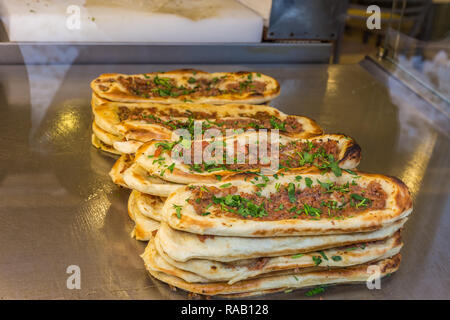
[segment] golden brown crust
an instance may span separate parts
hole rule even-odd
[[[209,73],[199,70],[185,69],[162,72],[130,75],[110,73],[101,75],[91,82],[91,87],[94,92],[101,97],[110,101],[133,102],[142,102],[181,103],[187,99],[198,103],[225,104],[233,102],[256,104],[264,103],[277,97],[280,92],[280,85],[275,79],[266,75],[254,72],[243,71],[237,72],[227,72]],[[223,79],[220,88],[228,93],[220,93],[214,96],[202,95],[184,94],[177,96],[166,95],[162,96],[138,95],[139,92],[131,92],[118,81],[119,77],[153,81],[155,76],[171,79],[175,82],[176,87],[182,86],[189,87],[188,79],[192,77],[197,79],[201,78],[210,80],[215,79]],[[257,92],[237,90],[233,93],[226,89],[228,84],[237,83],[245,81],[249,76],[254,80],[265,84],[265,89],[261,92]]]
[[[359,163],[361,159],[361,148],[353,139],[351,143],[351,144],[347,146],[344,156],[340,159],[339,163],[351,162],[355,162],[353,163],[359,164]]]
[[[125,181],[124,182],[123,175],[124,173],[133,163],[134,158],[130,155],[125,154],[127,155],[121,155],[121,156],[114,164],[109,173],[110,176],[113,182],[114,183],[120,186],[127,188],[129,188],[129,187]]]
[[[112,155],[121,155],[121,153],[115,149],[114,148],[113,146],[107,144],[102,141],[94,134],[92,134],[91,139],[91,144],[96,148],[108,153]]]
[[[130,195],[127,207],[128,211],[128,215],[135,224],[135,226],[132,232],[132,235],[136,240],[147,241],[151,238],[154,231],[158,229],[160,224],[158,220],[148,216],[144,215],[144,213],[139,210],[139,198],[141,195],[137,192],[133,190]],[[162,201],[156,197],[150,196],[154,202],[155,210],[158,206],[158,202]]]
[[[405,223],[407,219],[403,219],[392,224],[375,231],[346,234],[327,234],[303,237],[295,236],[257,238],[253,237],[227,237],[217,236],[213,238],[208,238],[201,241],[196,234],[176,230],[171,228],[165,223],[162,224],[157,236],[159,242],[163,250],[174,260],[184,262],[193,259],[204,259],[216,261],[227,262],[246,259],[265,257],[274,257],[308,252],[322,250],[364,242],[383,240],[394,235]],[[185,247],[190,250],[184,250]]]
[[[223,282],[207,283],[189,283],[177,277],[167,275],[152,268],[144,254],[143,256],[148,271],[151,275],[159,280],[186,291],[206,295],[224,295],[237,294],[239,297],[246,293],[250,294],[253,292],[272,292],[282,288],[296,289],[320,285],[338,283],[346,283],[365,282],[368,276],[367,271],[368,264],[364,264],[353,267],[326,270],[299,274],[294,272],[287,275],[259,278],[240,281],[231,285]],[[397,271],[401,262],[401,254],[394,255],[396,256],[379,261],[376,265],[380,267],[382,277]]]
[[[320,251],[310,251],[300,254],[271,257],[266,257],[240,260],[228,262],[220,262],[207,259],[191,259],[185,262],[179,262],[170,258],[160,245],[158,237],[154,239],[154,245],[158,254],[168,263],[173,267],[199,275],[207,279],[205,282],[210,282],[225,281],[231,284],[246,279],[258,277],[262,275],[269,276],[284,274],[286,271],[294,269],[298,273],[322,270],[326,269],[347,267],[372,261],[376,261],[390,257],[398,253],[402,247],[401,234],[400,229],[392,236],[382,240],[374,241],[367,241],[346,246],[340,246],[327,249]],[[314,258],[319,256],[325,257],[317,264]],[[150,247],[153,243],[149,243]]]

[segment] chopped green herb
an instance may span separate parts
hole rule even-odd
[[[172,163],[171,165],[166,168],[172,173],[174,169],[175,165],[175,163]]]
[[[342,257],[340,256],[332,256],[332,258],[331,256],[332,260],[338,262],[336,261],[341,261],[342,259]]]
[[[359,175],[357,173],[349,169],[343,169],[341,170],[345,170],[344,171],[356,176]]]
[[[213,196],[212,200],[216,204],[222,205],[222,210],[229,211],[240,215],[244,217],[250,216],[255,217],[260,217],[267,216],[267,212],[263,204],[260,205],[256,204],[249,200],[240,196],[241,195],[234,195],[230,194],[224,197],[219,197]]]
[[[319,251],[319,253],[323,258],[323,259],[328,261],[329,260],[325,253],[323,251]]]
[[[319,286],[319,287],[314,288],[305,293],[306,296],[310,297],[316,295],[320,293],[322,293],[326,290],[325,289],[323,286]]]
[[[320,265],[322,262],[322,260],[320,256],[313,256],[312,259],[315,265],[316,266]]]
[[[176,211],[177,217],[179,219],[181,219],[181,214],[182,206],[174,204],[173,203],[173,207]]]
[[[295,203],[296,202],[295,191],[295,185],[293,183],[289,183],[288,186],[288,194],[289,200],[291,203]]]
[[[280,121],[276,118],[273,115],[270,120],[270,122],[271,126],[275,129],[279,129],[279,130],[283,131],[287,130],[285,128],[285,123]]]
[[[231,184],[233,183],[227,183],[222,185],[221,184],[220,188],[227,188],[233,185]]]

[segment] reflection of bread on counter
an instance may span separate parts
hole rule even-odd
[[[10,41],[85,41],[108,42],[239,42],[260,42],[262,37],[263,19],[254,11],[234,0],[181,0],[175,1],[155,0],[151,1],[133,0],[59,0],[55,1],[0,1],[2,16]]]

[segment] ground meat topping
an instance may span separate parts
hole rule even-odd
[[[338,141],[329,139],[327,140],[318,140],[312,141],[296,140],[292,141],[285,145],[280,145],[278,158],[280,168],[294,168],[315,166],[324,169],[328,169],[331,163],[336,165],[337,170],[340,170],[337,164],[339,152]],[[234,163],[227,163],[226,154],[224,151],[222,163],[205,163],[195,164],[194,153],[191,153],[191,160],[189,164],[191,171],[198,172],[210,172],[219,170],[242,171],[257,169],[263,167],[268,167],[272,164],[266,160],[270,160],[272,146],[267,142],[267,159],[258,158],[258,152],[262,152],[256,148],[252,148],[247,144],[239,149],[235,141],[234,152]],[[245,157],[246,163],[238,163],[237,154]],[[210,145],[208,142],[202,141],[202,151]],[[250,154],[256,152],[256,154],[251,154],[256,163],[250,163]],[[214,150],[211,155],[215,157]]]
[[[224,186],[223,188],[199,186],[190,187],[193,195],[187,202],[193,206],[196,213],[200,215],[208,215],[212,213],[216,216],[228,216],[236,218],[271,221],[289,219],[307,219],[311,220],[330,219],[345,219],[356,215],[367,210],[379,210],[385,208],[387,195],[379,182],[373,181],[363,188],[354,181],[345,184],[325,183],[318,181],[319,185],[312,186],[310,182],[306,181],[307,187],[301,190],[293,183],[276,186],[276,192],[267,197],[262,196],[260,192],[250,194],[242,192],[238,193],[237,187]]]
[[[289,116],[285,120],[281,120],[267,113],[261,112],[256,116],[248,114],[248,117],[232,118],[219,118],[216,112],[209,113],[205,112],[192,112],[188,110],[183,112],[173,109],[166,111],[160,111],[156,108],[128,108],[121,105],[118,109],[119,121],[132,120],[144,121],[151,124],[155,123],[170,129],[186,128],[193,130],[194,120],[203,120],[202,130],[211,129],[216,129],[225,134],[227,129],[278,129],[282,132],[295,133],[299,133],[303,131],[302,125],[295,117]],[[174,119],[178,117],[184,117],[189,119],[185,120]]]
[[[216,96],[228,94],[239,94],[248,93],[262,96],[267,86],[265,82],[253,79],[253,74],[251,73],[246,76],[242,76],[242,80],[229,83],[226,84],[224,89],[222,85],[226,80],[226,76],[220,78],[216,77],[210,79],[194,75],[188,78],[186,85],[177,85],[177,80],[159,75],[151,76],[144,74],[144,78],[137,76],[119,76],[117,80],[128,92],[134,95],[146,98],[155,97],[178,97],[183,96],[187,101],[190,97],[194,98]]]

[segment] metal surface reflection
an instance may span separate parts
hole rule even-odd
[[[423,178],[425,174],[434,148],[436,143],[437,135],[438,134],[432,133],[430,135],[424,136],[422,140],[416,147],[411,154],[408,160],[404,165],[403,171],[400,173],[399,177],[409,188],[413,196],[417,195],[421,188]]]
[[[114,186],[107,174],[116,159],[90,146],[91,119],[89,82],[99,74],[109,72],[135,73],[191,67],[214,71],[258,70],[279,79],[283,93],[271,104],[290,114],[302,114],[316,119],[327,132],[348,134],[356,138],[364,151],[360,170],[398,176],[410,187],[415,199],[415,209],[404,231],[403,264],[397,274],[382,282],[382,290],[369,290],[363,285],[341,286],[327,289],[326,298],[386,299],[391,298],[440,298],[448,295],[449,253],[447,249],[450,221],[448,196],[450,183],[448,136],[436,127],[433,122],[415,108],[418,100],[395,82],[379,82],[360,66],[284,65],[223,66],[131,65],[63,65],[34,68],[19,66],[0,66],[0,167],[0,243],[0,290],[2,298],[97,299],[169,299],[189,298],[182,290],[173,291],[166,285],[148,277],[140,256],[146,244],[130,238],[132,225],[127,215],[127,202],[129,191]],[[65,269],[72,264],[79,265],[83,276],[81,290],[67,290]],[[304,290],[287,294],[283,293],[267,296],[274,299],[305,299]]]

